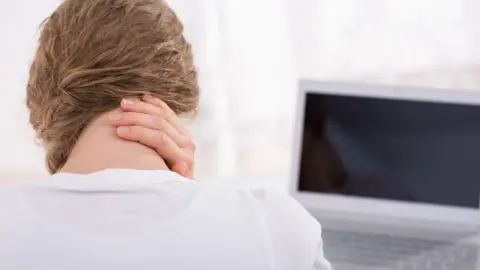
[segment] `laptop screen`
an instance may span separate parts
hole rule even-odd
[[[480,172],[480,106],[359,97],[355,97],[308,93],[306,99],[300,168],[299,190],[305,191],[338,194],[342,195],[475,208],[479,208]]]

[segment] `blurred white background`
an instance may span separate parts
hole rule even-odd
[[[412,1],[384,0],[304,0],[300,1],[278,0],[168,0],[185,24],[186,34],[194,47],[200,78],[202,97],[199,113],[192,128],[197,139],[197,179],[223,178],[238,175],[281,175],[275,180],[280,186],[287,182],[291,150],[291,140],[297,81],[301,76],[321,80],[343,80],[456,88],[478,89],[480,85],[480,20],[477,15],[480,5],[478,0]],[[29,126],[24,101],[28,66],[34,52],[39,23],[54,10],[60,0],[0,0],[0,79],[2,87],[0,154],[0,180],[23,178],[45,174],[42,150],[34,144],[34,135]]]

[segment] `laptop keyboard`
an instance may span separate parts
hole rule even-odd
[[[476,270],[478,254],[478,248],[474,246],[461,245],[449,242],[402,237],[376,234],[372,234],[338,231],[325,229],[323,233],[325,256],[333,265],[335,270],[451,270]]]

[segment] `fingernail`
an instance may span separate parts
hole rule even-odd
[[[127,105],[132,105],[135,103],[131,100],[127,99],[122,99],[122,104]]]
[[[186,164],[184,163],[181,165],[182,175],[186,176],[187,172],[188,169]]]
[[[146,99],[151,99],[149,100],[154,99],[152,98],[154,97],[149,94],[145,94],[144,97]]]
[[[109,119],[112,121],[117,121],[121,119],[121,115],[118,113],[112,113],[108,115]]]

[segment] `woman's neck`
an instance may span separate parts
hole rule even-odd
[[[73,173],[86,174],[108,169],[117,168],[128,169],[151,170],[169,170],[164,160],[152,149],[136,142],[127,141],[120,138],[116,135],[114,127],[109,122],[106,113],[95,120],[85,129],[72,151],[65,165],[58,172],[68,172]]]

